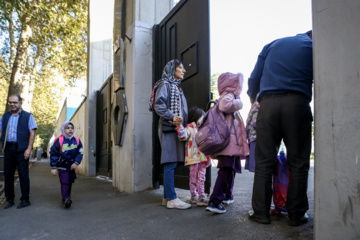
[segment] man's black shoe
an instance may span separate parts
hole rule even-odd
[[[17,207],[17,209],[23,208],[28,206],[31,205],[30,201],[28,200],[22,200]]]
[[[306,212],[302,217],[298,218],[299,217],[290,217],[288,223],[289,226],[299,226],[304,224],[308,222],[308,216]]]
[[[5,209],[7,209],[13,206],[14,206],[14,202],[15,201],[11,200],[10,201],[9,200],[4,208]]]
[[[250,214],[249,215],[249,219],[256,222],[263,224],[270,224],[271,222],[270,217],[263,216],[255,214],[256,213],[252,213]]]

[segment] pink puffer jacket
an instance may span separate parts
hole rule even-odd
[[[242,90],[243,82],[243,76],[241,73],[235,74],[227,72],[220,75],[218,79],[218,89],[220,97],[219,100],[219,108],[224,114],[230,128],[233,119],[234,123],[231,132],[230,141],[226,148],[218,153],[214,154],[215,157],[220,155],[231,156],[240,156],[243,160],[249,153],[249,149],[246,134],[245,126],[243,120],[240,115],[239,110],[243,108],[243,104],[240,98],[240,94]],[[233,117],[235,114],[235,118]]]

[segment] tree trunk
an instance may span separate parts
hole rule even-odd
[[[10,47],[10,68],[12,68],[12,64],[13,64],[16,52],[16,48],[15,39],[14,33],[16,26],[14,26],[14,24],[12,20],[14,16],[14,11],[12,11],[11,16],[11,20],[9,22],[9,29]]]
[[[22,107],[30,112],[32,104],[33,94],[33,93],[35,85],[35,79],[34,77],[36,73],[40,59],[39,50],[37,50],[37,52],[35,56],[33,66],[29,66],[31,65],[30,60],[30,55],[29,58],[28,56],[26,69],[29,70],[25,73],[26,75],[26,81],[24,81],[24,87],[23,91],[22,96],[24,99]]]
[[[21,95],[23,90],[23,74],[25,70],[26,64],[27,58],[26,60],[27,52],[28,50],[30,45],[29,43],[29,39],[32,35],[32,31],[31,27],[27,24],[23,23],[22,29],[21,31],[20,38],[17,45],[16,54],[12,68],[11,76],[10,79],[10,83],[8,91],[8,96],[12,94],[16,94]],[[6,111],[7,111],[11,110],[8,104],[8,97],[7,99]]]

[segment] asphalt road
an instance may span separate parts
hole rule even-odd
[[[30,169],[31,187],[31,206],[23,209],[12,208],[8,209],[0,208],[0,240],[55,239],[119,239],[123,240],[132,239],[160,240],[165,239],[274,239],[313,239],[314,188],[313,166],[310,171],[308,196],[310,205],[308,213],[310,218],[308,223],[299,227],[293,227],[287,226],[287,216],[272,216],[272,224],[268,225],[259,224],[248,220],[247,215],[251,205],[251,198],[253,174],[243,170],[243,174],[237,174],[234,189],[235,202],[228,207],[225,214],[215,214],[205,211],[205,208],[194,205],[191,209],[185,210],[167,209],[161,205],[162,189],[153,189],[133,194],[120,193],[109,181],[93,178],[78,177],[74,185],[72,194],[73,204],[70,209],[64,209],[61,203],[59,179],[51,175],[48,160],[34,162]],[[189,191],[177,189],[177,193],[179,197],[186,200],[190,197]],[[16,185],[16,205],[20,195],[19,184]],[[212,168],[213,180],[216,176],[216,168]]]

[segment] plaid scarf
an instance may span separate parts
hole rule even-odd
[[[176,61],[172,60],[168,62],[164,68],[162,75],[162,80],[166,81],[170,83],[170,108],[171,112],[175,114],[177,116],[181,116],[181,103],[180,94],[181,88],[180,90],[181,79],[175,79],[174,75],[175,73],[176,65],[175,67],[175,62]]]

